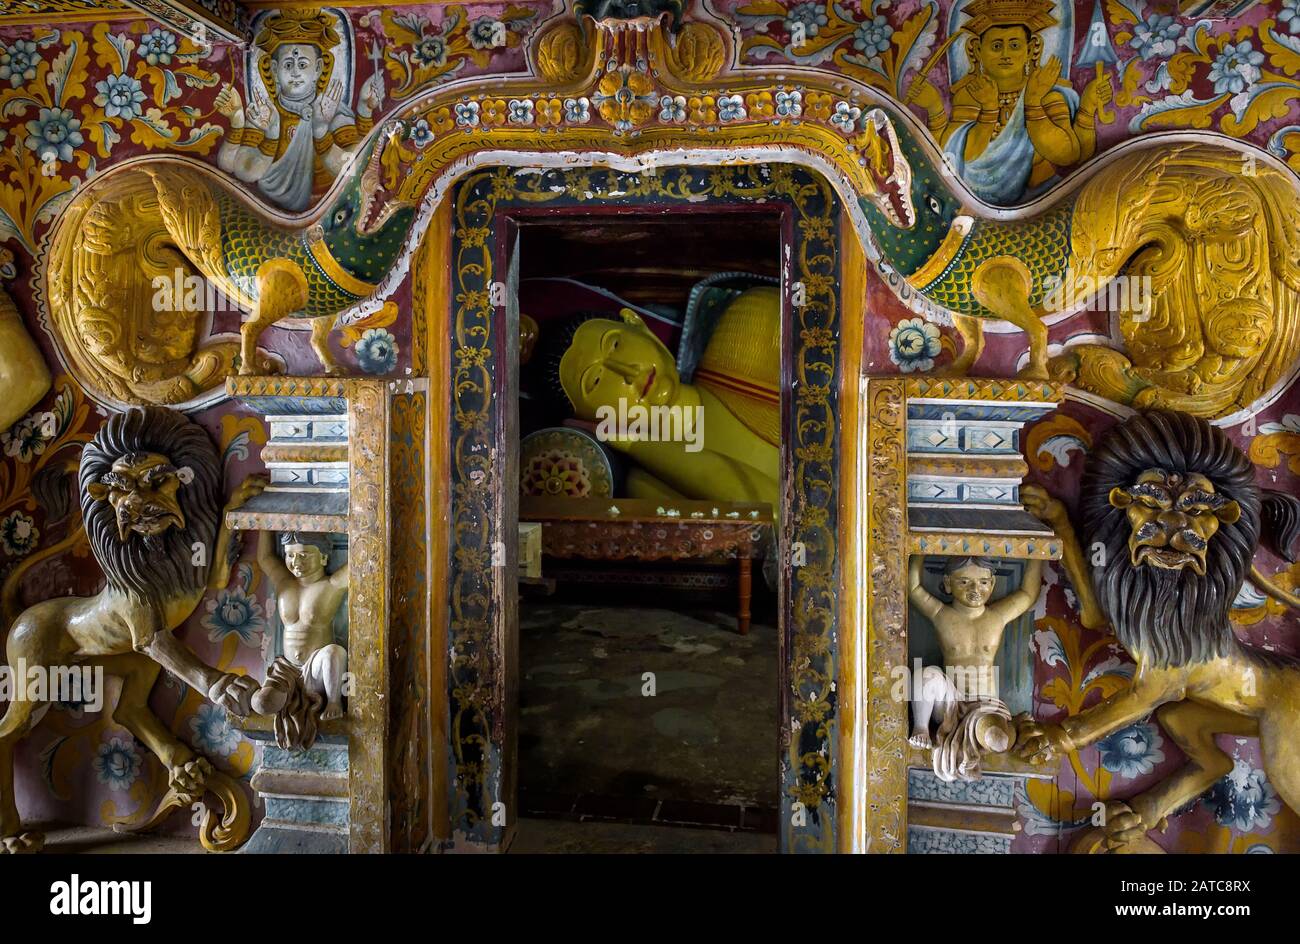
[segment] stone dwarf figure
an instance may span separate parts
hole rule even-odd
[[[314,740],[316,720],[330,720],[342,717],[347,650],[333,641],[332,623],[348,591],[348,564],[331,574],[325,572],[331,545],[327,535],[288,531],[279,538],[284,550],[284,562],[275,553],[270,532],[259,533],[257,560],[275,590],[278,612],[284,626],[283,653],[268,669],[266,682],[252,698],[252,707],[257,713],[277,716],[276,733],[282,747],[306,747]]]
[[[922,556],[912,556],[909,568],[909,599],[933,623],[943,655],[944,667],[930,666],[923,670],[918,698],[913,699],[913,732],[908,741],[917,748],[931,749],[935,775],[946,781],[979,779],[981,752],[1003,753],[1016,740],[1009,710],[999,697],[995,659],[1007,623],[1027,612],[1036,603],[1041,583],[1041,561],[1028,561],[1021,587],[995,602],[989,602],[996,585],[996,562],[984,557],[948,557],[942,587],[952,598],[952,603],[944,603],[922,587]],[[938,729],[932,740],[930,722],[938,722]]]

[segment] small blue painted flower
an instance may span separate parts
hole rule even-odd
[[[787,91],[779,89],[775,94],[775,111],[777,116],[781,118],[799,118],[802,113],[802,93],[798,90]]]
[[[1268,781],[1263,770],[1254,768],[1250,763],[1240,758],[1235,758],[1233,770],[1214,785],[1206,796],[1205,802],[1214,809],[1216,821],[1239,832],[1262,831],[1271,826],[1272,818],[1282,808],[1276,789]]]
[[[590,102],[588,98],[582,97],[575,99],[566,99],[563,104],[565,122],[584,124],[590,121]]]
[[[456,122],[458,126],[472,128],[478,126],[480,121],[480,106],[478,102],[465,102],[455,104]]]
[[[687,109],[686,111],[687,102],[685,96],[663,96],[660,100],[660,108],[659,121],[667,123],[678,123],[686,121]]]
[[[1163,740],[1154,724],[1138,723],[1123,729],[1097,742],[1101,766],[1125,779],[1131,779],[1142,774],[1150,774],[1156,765],[1166,758],[1161,748]]]
[[[29,40],[18,39],[6,47],[0,47],[0,81],[8,80],[12,88],[17,88],[25,82],[34,79],[37,67],[42,60],[35,43]]]
[[[37,118],[26,123],[27,136],[26,145],[29,149],[35,151],[42,162],[65,161],[71,160],[74,148],[84,143],[84,138],[80,130],[81,121],[75,117],[70,109],[42,107]]]
[[[175,35],[160,28],[156,28],[141,38],[139,49],[140,54],[150,66],[165,65],[170,64],[171,58],[177,51],[177,40]]]
[[[1158,57],[1164,59],[1173,55],[1176,49],[1176,41],[1180,37],[1183,28],[1171,15],[1161,14],[1153,14],[1144,21],[1135,25],[1134,34],[1129,41],[1129,45],[1137,49],[1142,60],[1147,60]]]
[[[13,425],[10,429],[0,433],[0,444],[5,454],[22,462],[29,462],[42,454],[56,434],[57,423],[53,414],[46,412],[37,412],[29,415]]]
[[[728,96],[720,96],[717,102],[719,119],[723,122],[741,121],[745,119],[747,115],[743,97],[737,94]]]
[[[434,134],[426,119],[418,119],[412,127],[410,133],[410,139],[415,146],[422,149],[434,140]]]
[[[131,76],[123,74],[109,76],[95,84],[98,94],[94,100],[95,104],[104,108],[106,116],[110,118],[117,117],[128,120],[141,115],[141,105],[146,97],[139,81]]]
[[[1208,78],[1214,85],[1215,94],[1229,92],[1236,94],[1254,86],[1261,76],[1260,66],[1264,61],[1264,53],[1254,50],[1248,40],[1235,45],[1226,41],[1211,67]]]
[[[0,521],[0,545],[10,557],[23,557],[34,549],[39,539],[40,532],[35,526],[34,519],[16,510]]]
[[[877,15],[871,20],[860,24],[855,31],[853,43],[854,48],[868,57],[879,55],[889,50],[893,29],[883,15]]]
[[[900,321],[891,331],[889,337],[889,355],[892,362],[898,365],[901,371],[905,373],[930,370],[941,349],[938,328],[921,318]]]
[[[1286,29],[1293,34],[1300,34],[1300,0],[1282,0],[1278,15],[1279,25],[1286,24]]]
[[[214,642],[221,642],[231,634],[238,635],[242,644],[253,646],[258,645],[265,625],[262,606],[254,597],[249,596],[243,588],[237,586],[220,591],[215,599],[206,604],[206,614],[201,620],[201,625],[208,630],[209,639]]]
[[[827,26],[828,20],[826,9],[822,4],[814,2],[801,2],[790,7],[784,20],[784,26],[793,46],[805,45],[806,40],[817,36],[821,27]]]
[[[114,737],[99,746],[93,765],[95,772],[100,783],[107,784],[112,791],[119,792],[128,790],[137,779],[141,770],[142,758],[133,738],[129,737]]]
[[[241,741],[240,735],[231,727],[225,709],[209,703],[203,703],[189,720],[193,746],[204,754],[222,756],[228,756],[237,750]]]
[[[861,116],[861,110],[858,106],[852,105],[846,101],[836,102],[835,111],[830,117],[830,121],[844,134],[851,135],[857,128],[857,123]]]
[[[447,62],[447,45],[445,39],[438,35],[425,35],[415,44],[413,56],[416,61],[425,66],[440,67]]]
[[[356,345],[356,355],[360,366],[367,374],[384,374],[396,368],[399,350],[393,335],[383,328],[373,328],[366,331]]]
[[[532,124],[534,115],[534,102],[530,99],[513,99],[508,102],[508,122],[515,124]]]
[[[470,25],[468,32],[468,37],[472,47],[479,50],[502,47],[506,45],[506,39],[507,31],[504,23],[490,16],[481,16]]]

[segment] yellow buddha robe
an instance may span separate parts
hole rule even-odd
[[[730,303],[720,318],[702,356],[692,381],[715,396],[753,433],[773,446],[779,446],[781,431],[780,372],[781,294],[776,286],[761,286],[746,290]]]

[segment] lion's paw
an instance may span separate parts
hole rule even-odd
[[[202,757],[196,757],[188,762],[172,767],[169,773],[169,786],[178,793],[188,797],[192,800],[198,799],[204,791],[208,776],[213,772],[213,767],[207,759]]]

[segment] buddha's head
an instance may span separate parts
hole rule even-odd
[[[676,401],[680,382],[673,356],[636,313],[626,308],[620,312],[621,320],[595,318],[581,322],[559,361],[558,380],[579,418],[596,421],[599,407],[618,409],[620,401],[647,406],[668,405]]]

